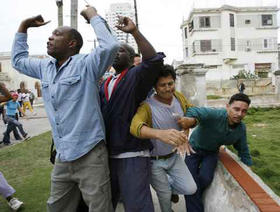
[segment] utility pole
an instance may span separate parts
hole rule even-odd
[[[56,2],[58,9],[58,27],[59,27],[63,26],[63,0],[56,0]]]
[[[135,23],[137,28],[139,29],[138,20],[137,5],[137,4],[136,0],[134,0],[134,4],[135,16]],[[140,54],[140,51],[138,47],[137,50],[138,54]]]
[[[70,12],[71,16],[71,27],[77,30],[78,26],[77,17],[78,4],[78,0],[71,0],[71,12],[70,10],[71,14]]]

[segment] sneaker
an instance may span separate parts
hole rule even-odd
[[[30,135],[29,137],[27,132],[24,136],[23,134],[24,140],[28,140],[30,137]]]
[[[17,210],[23,205],[23,202],[20,201],[16,198],[12,198],[8,203],[8,204],[12,210],[16,211]]]
[[[176,194],[172,194],[171,197],[171,202],[176,203],[180,202],[179,201],[179,196]]]

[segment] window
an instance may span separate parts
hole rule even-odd
[[[186,26],[184,29],[185,37],[187,40],[187,35],[188,31]]]
[[[202,28],[210,27],[210,17],[199,17],[199,24],[200,22],[199,27]]]
[[[235,51],[235,38],[231,38],[231,51]]]
[[[197,52],[196,51],[195,46],[195,42],[193,42],[192,45],[193,53]]]
[[[250,24],[251,22],[251,20],[247,19],[246,21],[245,19],[245,24]]]
[[[190,56],[189,55],[188,52],[188,48],[185,48],[186,57]]]
[[[211,51],[211,40],[201,40],[200,43],[200,48],[201,52],[206,52]]]
[[[268,48],[268,40],[266,39],[264,39],[264,48]]]
[[[234,27],[234,14],[229,14],[230,20],[230,27]]]
[[[193,21],[192,21],[188,24],[189,26],[189,31],[190,33],[193,29]]]
[[[272,15],[262,15],[262,25],[265,26],[269,26],[273,25],[272,19]]]

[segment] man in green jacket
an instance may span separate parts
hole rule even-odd
[[[246,134],[246,127],[242,120],[246,115],[250,104],[250,100],[246,94],[239,93],[232,96],[226,106],[226,109],[218,109],[202,107],[200,108],[195,107],[189,108],[186,114],[186,117],[179,119],[178,123],[185,129],[196,126],[190,137],[190,144],[195,151],[196,152],[186,156],[185,161],[196,183],[198,188],[196,193],[192,195],[186,195],[185,198],[187,211],[196,212],[203,212],[204,210],[202,199],[203,192],[212,182],[218,158],[218,152],[221,145],[233,145],[237,150],[242,162],[251,167],[252,162],[247,143]]]

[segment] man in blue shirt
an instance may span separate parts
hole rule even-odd
[[[14,130],[16,130],[16,126],[18,128],[20,132],[24,139],[26,139],[28,138],[28,134],[24,131],[22,124],[17,120],[16,116],[17,110],[21,112],[24,117],[25,115],[25,114],[22,110],[17,100],[18,99],[18,95],[17,93],[13,93],[12,96],[12,100],[11,100],[3,104],[6,105],[6,111],[5,120],[8,125],[6,131],[4,132],[4,136],[3,141],[5,145],[9,145],[11,144],[10,139],[10,132]],[[16,131],[17,138],[21,138],[20,137]]]
[[[245,117],[250,104],[250,100],[246,94],[238,93],[231,97],[225,109],[221,109],[207,108],[203,107],[199,108],[194,107],[188,109],[186,116],[178,121],[181,126],[186,129],[190,127],[197,126],[192,133],[190,139],[190,143],[194,151],[191,155],[186,156],[185,161],[197,184],[198,189],[196,193],[192,195],[186,195],[185,198],[187,211],[196,212],[204,212],[204,207],[202,201],[202,196],[203,192],[212,182],[218,158],[218,153],[220,145],[233,145],[237,150],[242,162],[249,166],[252,166],[252,160],[249,152],[246,135],[246,127],[242,120]]]
[[[51,125],[54,142],[56,147],[57,155],[55,164],[51,179],[51,193],[48,202],[48,211],[75,211],[82,194],[84,201],[88,206],[90,211],[112,211],[111,199],[110,182],[107,150],[105,144],[105,128],[100,109],[98,89],[98,81],[112,63],[119,48],[119,44],[114,36],[113,36],[104,19],[100,17],[94,7],[88,7],[81,12],[81,14],[93,28],[96,34],[99,44],[89,55],[78,54],[83,44],[82,37],[78,31],[69,27],[60,27],[54,30],[47,43],[47,53],[54,58],[46,59],[37,59],[28,57],[27,35],[27,29],[31,27],[39,27],[48,23],[44,21],[41,15],[24,20],[21,24],[15,38],[12,53],[12,63],[14,68],[24,74],[41,80],[42,86],[42,92],[45,108]]]

